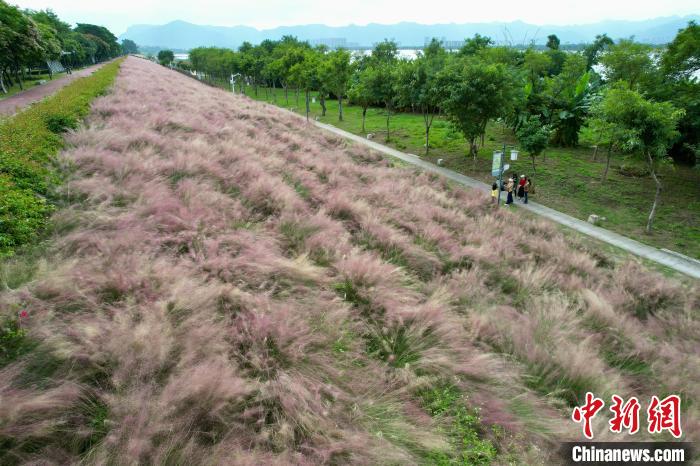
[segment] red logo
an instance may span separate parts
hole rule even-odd
[[[588,439],[592,439],[593,435],[591,425],[591,419],[603,408],[604,404],[603,400],[595,397],[591,392],[586,392],[586,402],[584,406],[575,408],[572,414],[572,418],[575,422],[579,423],[583,421],[583,433]]]
[[[675,438],[679,438],[682,434],[680,422],[680,397],[676,395],[670,395],[659,402],[658,396],[652,396],[650,404],[647,411],[648,417],[648,433],[660,433],[667,429]]]
[[[614,414],[614,416],[609,422],[611,432],[617,433],[621,433],[623,428],[628,429],[630,434],[635,434],[639,429],[639,417],[640,405],[638,399],[635,397],[631,397],[625,404],[623,399],[616,395],[612,395],[613,405],[609,408]]]
[[[680,397],[676,395],[670,395],[661,400],[656,396],[652,396],[647,411],[648,433],[653,434],[669,431],[676,439],[682,436],[680,405],[681,403]],[[608,421],[610,431],[614,433],[621,433],[626,429],[631,434],[637,433],[641,427],[639,418],[641,406],[639,401],[635,396],[626,401],[618,395],[612,395],[612,404],[609,409],[613,413],[613,417]],[[587,392],[584,406],[576,406],[572,413],[572,421],[583,424],[583,433],[586,438],[593,439],[591,421],[605,404],[603,400],[594,396],[591,392]]]

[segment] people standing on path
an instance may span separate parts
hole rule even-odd
[[[514,182],[513,177],[509,178],[506,186],[507,194],[506,206],[508,206],[513,203],[513,192],[515,183]]]
[[[528,177],[527,178],[526,176],[524,186],[523,184],[524,199],[523,203],[526,204],[528,204],[528,195],[530,188],[530,181]]]
[[[519,199],[522,203],[523,200],[524,194],[524,187],[526,183],[526,179],[525,175],[521,175],[519,180],[518,183],[517,195]]]

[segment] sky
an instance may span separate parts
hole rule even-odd
[[[663,16],[700,14],[699,0],[669,0],[665,1],[635,0],[434,0],[427,1],[402,0],[198,0],[121,0],[105,2],[97,0],[8,0],[23,8],[54,10],[62,20],[72,23],[83,22],[104,25],[117,35],[122,33],[132,24],[163,24],[175,20],[184,20],[195,24],[225,26],[245,25],[263,29],[284,25],[323,24],[334,26],[374,23],[390,24],[407,21],[425,24],[481,22],[508,22],[517,20],[540,25],[564,25],[590,23],[608,19],[639,20]]]

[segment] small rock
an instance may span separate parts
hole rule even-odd
[[[366,135],[366,139],[370,140],[374,138],[374,133],[369,133]]]
[[[590,214],[587,220],[589,224],[590,223],[594,225],[598,225],[601,222],[606,220],[606,218],[605,217],[601,217],[595,214]]]
[[[444,162],[444,160],[440,158],[440,159],[437,160],[437,165],[439,166],[443,166]]]

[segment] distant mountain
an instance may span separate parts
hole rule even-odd
[[[265,39],[278,39],[285,35],[293,35],[302,40],[317,40],[342,39],[353,45],[368,46],[387,38],[397,41],[400,46],[423,46],[427,38],[435,37],[451,41],[460,41],[475,34],[487,35],[500,44],[527,45],[533,41],[537,44],[545,44],[547,35],[556,34],[564,44],[590,42],[598,34],[606,33],[615,39],[633,36],[640,41],[656,44],[668,43],[681,28],[685,27],[690,20],[700,20],[700,15],[683,16],[663,17],[639,21],[606,21],[590,24],[565,26],[547,25],[539,26],[518,21],[506,23],[478,23],[425,25],[407,22],[388,25],[372,23],[365,26],[354,25],[335,27],[317,24],[294,26],[285,26],[263,30],[245,26],[228,27],[195,25],[184,21],[175,21],[162,25],[136,25],[129,27],[119,39],[132,39],[139,45],[185,49],[203,46],[237,47],[245,41],[258,43]]]

